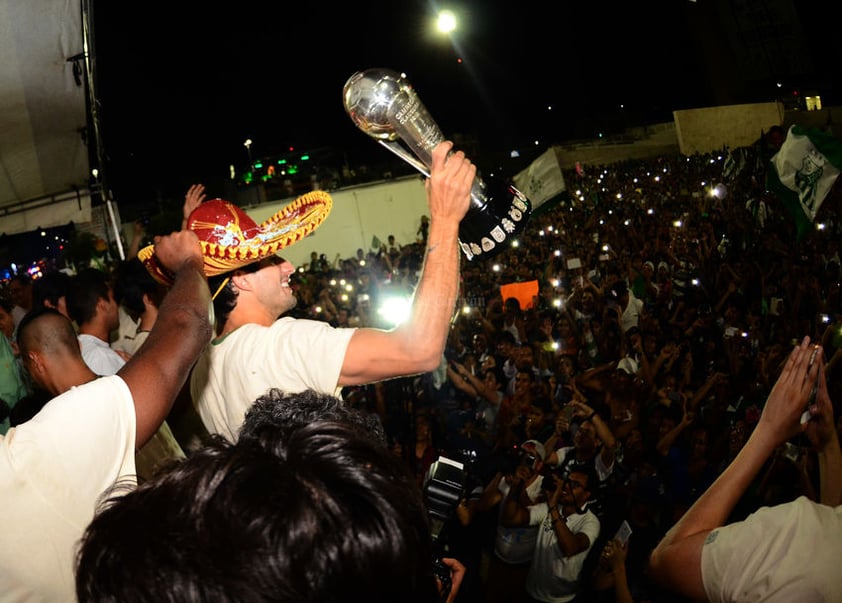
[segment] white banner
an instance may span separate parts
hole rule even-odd
[[[551,147],[532,162],[527,168],[516,175],[513,180],[514,184],[530,201],[533,209],[537,208],[546,201],[566,190],[563,174],[554,149]]]

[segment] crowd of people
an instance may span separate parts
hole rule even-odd
[[[464,499],[472,512],[453,515],[451,544],[468,566],[462,600],[513,600],[513,594],[541,601],[565,600],[546,593],[533,574],[554,571],[538,556],[537,533],[516,536],[523,547],[512,552],[513,534],[528,528],[503,525],[502,504],[516,477],[525,442],[540,442],[543,458],[526,477],[526,502],[543,501],[540,484],[567,462],[586,465],[595,477],[578,480],[593,485],[587,506],[600,520],[601,530],[584,554],[575,586],[567,586],[584,600],[614,600],[618,561],[621,557],[631,601],[675,600],[645,569],[655,545],[731,463],[751,436],[789,352],[806,335],[823,346],[831,400],[840,399],[834,375],[842,356],[838,194],[827,199],[809,236],[798,241],[789,211],[764,189],[763,172],[748,168],[728,178],[723,173],[727,151],[688,156],[673,156],[565,171],[568,194],[535,211],[526,234],[512,248],[490,259],[461,262],[461,295],[440,367],[430,373],[342,390],[346,400],[382,418],[391,444],[422,485],[430,465],[441,455],[463,462],[469,480]],[[414,286],[424,248],[413,240],[391,248],[362,251],[333,265],[313,263],[300,267],[295,281],[300,302],[294,313],[341,326],[385,326],[376,307]],[[817,501],[820,459],[803,435],[779,446],[728,516],[732,522],[759,508],[806,496]],[[534,283],[534,298],[503,297],[504,285]],[[624,520],[633,528],[627,548],[619,548],[612,538]]]
[[[527,229],[510,248],[488,259],[459,260],[455,226],[465,212],[474,167],[460,154],[445,163],[442,145],[427,186],[432,219],[423,216],[416,241],[394,241],[329,262],[315,252],[310,263],[296,267],[272,254],[210,279],[209,291],[197,293],[195,251],[185,229],[175,238],[158,239],[165,262],[180,270],[182,303],[212,303],[216,321],[211,343],[200,347],[200,335],[178,342],[172,324],[209,328],[198,316],[178,317],[178,305],[135,259],[107,274],[91,271],[15,282],[12,299],[0,306],[5,428],[26,445],[48,432],[49,416],[63,417],[94,387],[99,400],[111,389],[122,404],[112,411],[126,436],[106,439],[119,453],[103,473],[55,539],[80,538],[110,480],[137,474],[127,493],[100,512],[85,533],[77,595],[84,600],[125,595],[121,588],[153,587],[160,567],[130,551],[134,539],[156,549],[171,567],[168,580],[186,592],[239,593],[248,571],[217,583],[209,566],[231,563],[238,546],[256,567],[262,542],[240,519],[219,535],[227,554],[200,549],[208,514],[218,522],[254,511],[274,531],[293,530],[272,514],[271,498],[287,488],[307,489],[312,501],[327,497],[331,482],[358,493],[345,458],[319,456],[317,443],[349,446],[377,480],[399,473],[411,479],[389,493],[412,498],[432,496],[431,471],[443,457],[458,467],[462,484],[432,542],[418,546],[418,511],[371,506],[408,533],[390,559],[372,545],[371,559],[389,560],[389,581],[368,595],[384,601],[399,587],[420,579],[415,601],[427,597],[431,551],[455,572],[449,600],[468,602],[667,601],[728,597],[733,587],[768,598],[771,586],[756,583],[779,568],[768,558],[745,580],[726,567],[740,538],[764,538],[756,510],[801,503],[791,515],[824,537],[802,546],[823,546],[839,535],[842,492],[838,364],[842,355],[838,197],[831,195],[822,207],[813,231],[800,240],[785,209],[763,189],[763,160],[775,149],[755,148],[760,161],[724,176],[725,152],[638,160],[566,171],[567,193],[533,210]],[[357,501],[323,500],[308,514],[287,502],[282,513],[309,527]],[[821,580],[794,563],[779,572],[781,593],[803,593]],[[154,404],[141,391],[169,345],[177,349]],[[394,328],[378,311],[391,297],[412,298],[410,319]],[[25,585],[39,568],[0,559],[0,573]],[[362,561],[319,593],[339,592],[366,570]],[[260,579],[262,589],[293,567],[279,555]],[[127,556],[140,571],[126,583],[107,579]],[[188,190],[184,219],[205,200],[203,186]],[[220,487],[222,499],[211,501],[217,486],[234,473],[245,498]],[[190,555],[208,566],[198,570],[173,548],[175,540],[191,543]],[[337,550],[361,544],[319,533],[313,537]],[[277,582],[301,600],[313,582]],[[72,580],[69,565],[48,586],[58,593]],[[285,535],[271,545],[295,551],[304,542]],[[802,518],[818,507],[835,516],[810,523]],[[263,476],[235,470],[239,463],[264,467]],[[366,423],[366,443],[344,413]],[[256,489],[261,478],[274,482],[263,500]],[[310,461],[325,469],[321,478],[301,468]],[[407,541],[426,556],[419,571]],[[102,419],[70,438],[93,436]],[[816,601],[839,596],[816,586]],[[290,401],[283,391],[318,396]],[[196,508],[169,509],[178,497]],[[23,517],[29,497],[12,507]],[[148,520],[161,530],[138,533]],[[38,531],[25,544],[35,554]],[[316,566],[326,572],[324,558],[314,553]],[[374,459],[388,450],[389,464]],[[339,414],[332,393],[344,400]],[[126,417],[133,399],[136,418]]]

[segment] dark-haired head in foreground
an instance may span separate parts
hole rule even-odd
[[[349,422],[356,425],[371,437],[386,445],[386,436],[378,416],[361,412],[349,406],[339,398],[311,390],[293,394],[285,393],[278,389],[271,389],[264,395],[258,398],[248,410],[243,424],[238,435],[238,439],[271,440],[276,438],[285,439],[298,428],[318,420],[325,421]]]
[[[296,398],[274,391],[261,398],[243,427],[243,435],[235,445],[217,437],[160,477],[114,499],[94,518],[83,539],[77,565],[77,593],[80,601],[248,601],[252,602],[409,601],[438,601],[438,590],[432,571],[431,537],[420,491],[403,466],[368,429],[365,420],[355,421],[315,394],[305,393],[300,408],[295,407]],[[330,410],[327,420],[311,417],[310,412],[321,404]],[[288,417],[298,428],[276,429],[278,417]]]

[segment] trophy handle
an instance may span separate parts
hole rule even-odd
[[[398,143],[390,141],[380,140],[376,141],[395,154],[415,168],[425,176],[429,178],[430,174],[426,166],[419,160]]]
[[[444,138],[438,126],[403,75],[387,69],[371,69],[353,74],[343,87],[343,101],[346,111],[357,127],[428,178],[430,177],[432,151]],[[491,177],[484,179],[477,173],[471,188],[471,205],[459,226],[459,246],[469,260],[478,256],[489,257],[508,247],[506,242],[523,231],[531,211],[531,203],[520,191],[498,178]]]

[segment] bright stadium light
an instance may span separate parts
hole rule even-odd
[[[383,301],[377,312],[380,317],[390,326],[397,327],[408,319],[411,307],[411,303],[409,299],[405,297],[398,296],[388,298]]]

